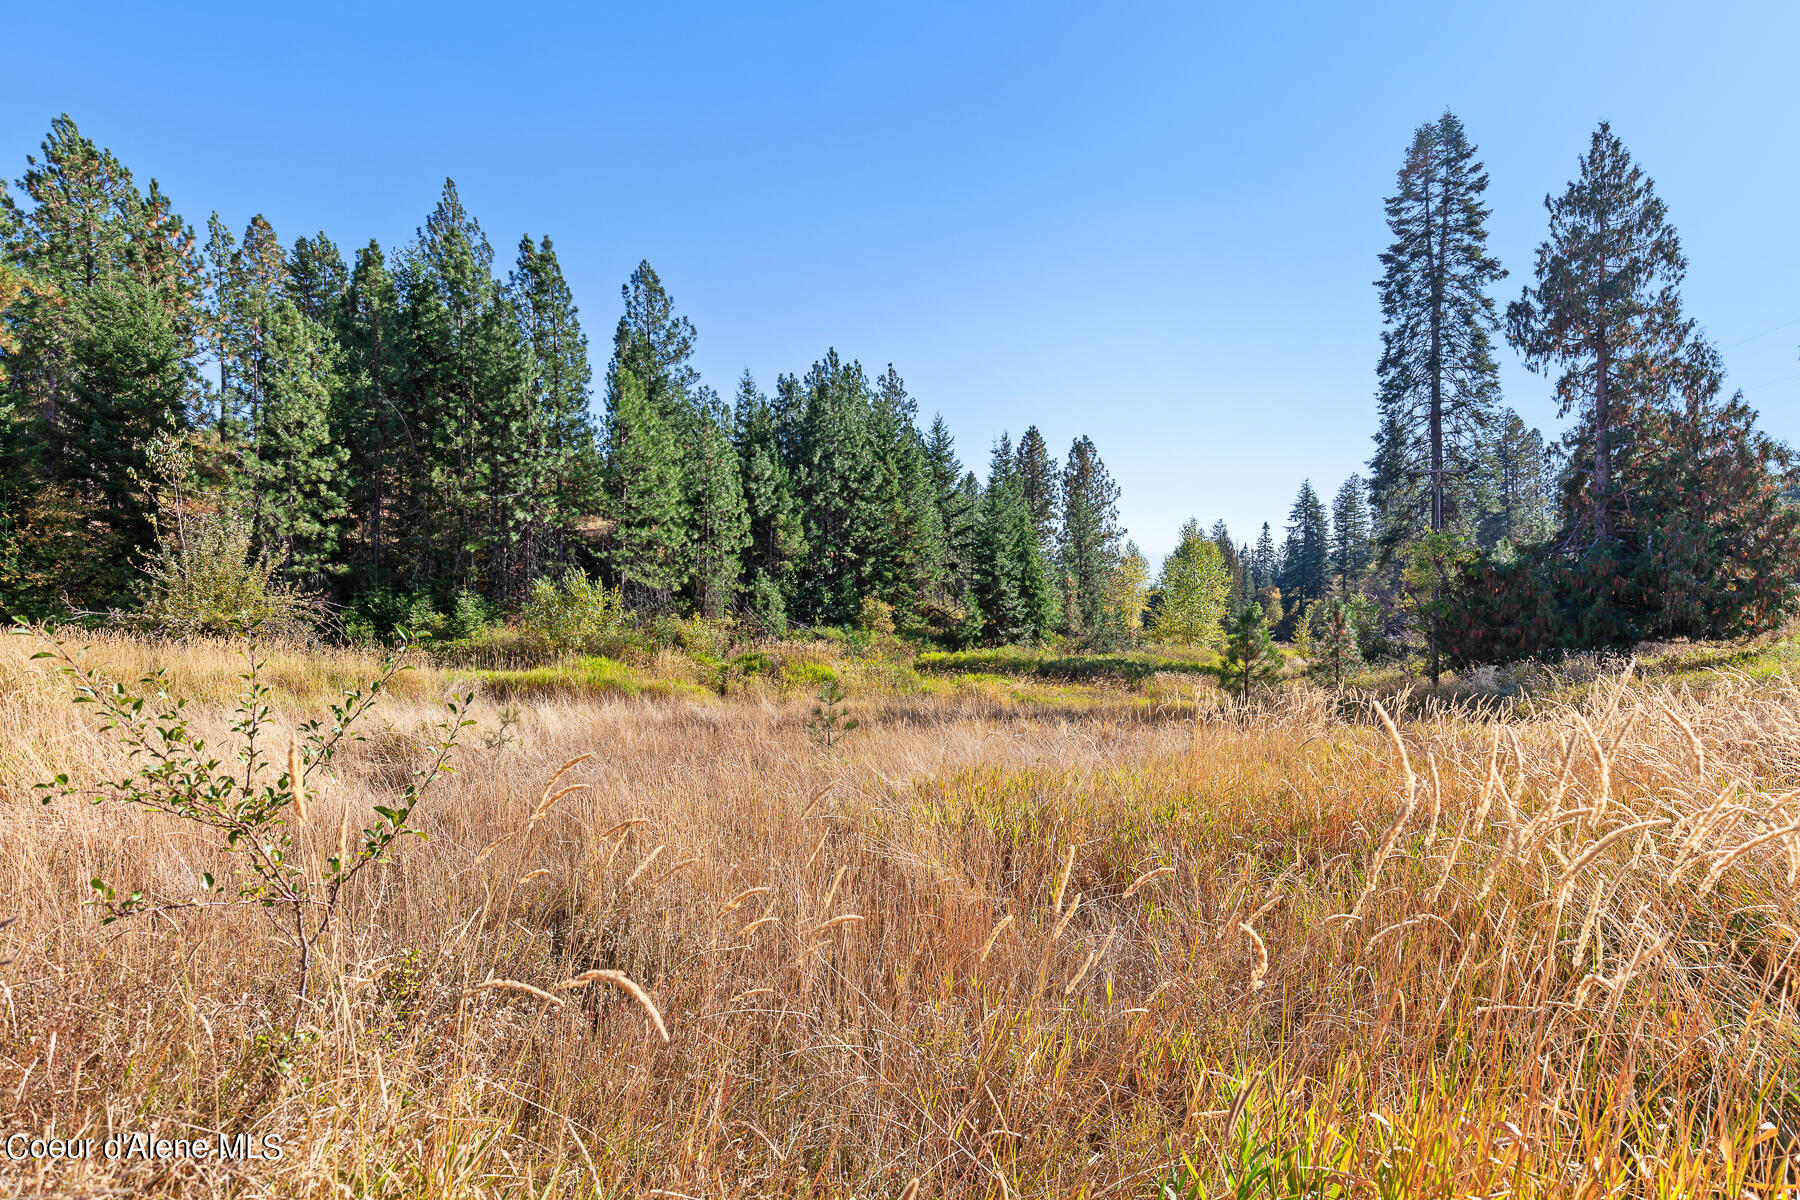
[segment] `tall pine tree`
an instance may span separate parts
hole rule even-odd
[[[1485,192],[1489,179],[1459,119],[1447,112],[1416,131],[1385,213],[1394,240],[1382,257],[1383,351],[1378,365],[1380,424],[1370,483],[1379,541],[1386,555],[1425,532],[1440,532],[1473,524],[1470,502],[1499,386],[1491,339],[1499,324],[1487,288],[1505,273],[1487,251]]]

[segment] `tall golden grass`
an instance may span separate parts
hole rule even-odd
[[[281,1135],[279,1162],[0,1161],[0,1195],[539,1196],[1770,1195],[1795,1185],[1800,1122],[1794,959],[1800,943],[1800,688],[1722,677],[1704,694],[1604,679],[1574,703],[1503,723],[1445,705],[1394,719],[1303,690],[1257,708],[1010,705],[988,696],[853,697],[863,726],[829,750],[808,737],[805,699],[544,698],[522,706],[514,737],[470,748],[416,817],[427,831],[352,893],[297,1039],[284,1035],[292,978],[279,931],[254,911],[167,914],[102,926],[84,903],[92,875],[180,900],[222,859],[177,822],[107,805],[39,804],[30,785],[62,770],[81,780],[117,766],[117,751],[18,638],[0,644],[0,915],[0,1133],[48,1137]],[[322,856],[416,765],[448,674],[420,671],[310,801],[302,853]],[[226,649],[102,641],[93,654],[126,678],[161,662],[223,741],[238,662]],[[281,719],[295,723],[372,665],[355,654],[274,655]]]

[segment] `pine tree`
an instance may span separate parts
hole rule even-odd
[[[1365,599],[1340,596],[1318,606],[1312,621],[1317,627],[1315,639],[1315,668],[1317,672],[1330,678],[1334,686],[1341,686],[1345,677],[1356,669],[1362,662],[1357,626],[1357,605],[1368,605]]]
[[[1158,600],[1153,631],[1158,641],[1207,648],[1218,646],[1224,635],[1223,621],[1228,611],[1231,579],[1216,543],[1202,531],[1197,520],[1191,518],[1181,529],[1177,548],[1164,561],[1158,583]]]
[[[739,382],[734,414],[734,439],[748,522],[748,537],[744,565],[752,607],[769,625],[784,627],[796,571],[806,552],[804,532],[782,447],[777,415],[768,398],[758,389],[748,369]]]
[[[877,544],[873,571],[874,595],[904,614],[910,612],[918,600],[939,590],[949,556],[936,499],[932,468],[924,442],[916,426],[917,407],[891,363],[877,382],[870,435],[879,472],[876,499],[883,511],[882,529]]]
[[[1058,510],[1060,506],[1058,467],[1037,427],[1033,424],[1022,436],[1015,451],[1014,462],[1026,504],[1046,555],[1051,555],[1056,544]]]
[[[1270,524],[1264,521],[1257,541],[1249,556],[1250,564],[1250,579],[1253,592],[1258,592],[1275,585],[1279,565]]]
[[[1336,583],[1340,596],[1346,596],[1355,591],[1372,558],[1369,517],[1363,482],[1359,475],[1353,473],[1339,489],[1333,501],[1329,573],[1331,579]]]
[[[268,315],[262,343],[267,360],[261,387],[261,412],[256,439],[243,453],[244,482],[251,495],[254,533],[260,550],[288,578],[310,592],[322,589],[333,570],[341,520],[346,512],[344,466],[348,455],[332,442],[330,412],[335,376],[335,354],[327,333],[289,301],[283,299]]]
[[[945,561],[935,598],[944,601],[955,601],[967,594],[972,569],[973,503],[964,488],[963,466],[955,451],[953,438],[942,416],[938,413],[925,440],[926,461],[945,550]]]
[[[305,318],[319,325],[330,325],[334,308],[341,299],[348,284],[348,273],[341,253],[335,244],[322,232],[312,239],[302,235],[295,240],[287,261],[287,294]]]
[[[1483,547],[1495,547],[1502,539],[1515,544],[1540,541],[1549,535],[1553,504],[1553,469],[1543,436],[1537,429],[1528,427],[1516,411],[1508,408],[1499,416],[1488,452],[1488,466],[1486,472],[1485,513],[1477,536]]]
[[[1048,570],[1019,478],[1012,470],[1010,446],[997,446],[990,480],[982,492],[978,512],[973,594],[976,605],[984,616],[986,641],[994,645],[1035,642],[1047,634],[1055,623],[1057,606]]]
[[[11,535],[0,600],[52,597],[97,606],[120,602],[130,594],[134,561],[152,542],[153,503],[144,486],[153,474],[144,449],[159,432],[186,429],[197,393],[198,271],[192,236],[154,182],[142,193],[117,158],[85,137],[66,115],[54,121],[39,158],[31,155],[16,198],[0,189],[0,230],[4,230],[3,258],[32,283],[12,301],[9,322],[14,347],[6,353],[5,407],[13,413],[0,454],[9,511],[0,514]]]
[[[1215,521],[1210,533],[1213,541],[1218,548],[1230,585],[1227,601],[1228,613],[1234,614],[1250,602],[1251,584],[1247,552],[1234,542],[1223,519]]]
[[[1647,417],[1636,492],[1646,548],[1635,565],[1645,603],[1643,631],[1654,636],[1717,639],[1739,637],[1776,628],[1800,606],[1793,580],[1800,553],[1800,506],[1782,500],[1783,488],[1800,480],[1792,452],[1756,429],[1756,415],[1739,392],[1722,399],[1723,368],[1716,349],[1698,338],[1691,340],[1678,377],[1675,403],[1653,410]]]
[[[591,376],[587,340],[580,325],[579,312],[548,236],[535,245],[529,236],[522,238],[508,287],[522,338],[529,351],[529,398],[521,503],[524,512],[520,569],[526,584],[540,577],[556,575],[577,563],[581,546],[577,528],[580,521],[600,508],[600,470],[591,411]]]
[[[1571,487],[1565,520],[1569,537],[1587,546],[1600,545],[1633,533],[1629,516],[1638,480],[1633,461],[1646,420],[1667,398],[1693,327],[1682,315],[1678,289],[1687,269],[1678,238],[1651,180],[1633,162],[1619,138],[1602,121],[1579,165],[1579,175],[1559,198],[1546,197],[1551,232],[1537,252],[1535,279],[1507,309],[1508,337],[1532,370],[1545,374],[1560,365],[1556,388],[1560,415],[1578,414],[1577,424],[1565,440],[1570,450]]]
[[[1487,251],[1485,192],[1489,179],[1459,119],[1448,112],[1417,130],[1385,212],[1394,240],[1381,259],[1385,273],[1379,285],[1385,326],[1378,372],[1381,421],[1371,487],[1380,543],[1386,556],[1425,531],[1436,532],[1473,523],[1470,501],[1499,385],[1491,350],[1498,321],[1487,287],[1505,273]]]
[[[1309,480],[1303,482],[1290,512],[1279,583],[1289,613],[1298,614],[1309,604],[1324,597],[1329,588],[1330,534],[1325,507]]]
[[[691,592],[696,612],[711,619],[723,616],[734,600],[742,568],[742,553],[749,540],[749,519],[739,474],[738,459],[728,432],[730,412],[709,388],[702,387],[697,391],[695,415],[687,435],[689,447],[685,499],[692,531],[692,561]]]
[[[1221,671],[1226,683],[1237,686],[1241,699],[1247,700],[1251,687],[1258,683],[1274,681],[1278,676],[1281,658],[1270,633],[1270,627],[1260,603],[1252,603],[1234,617],[1226,635]]]
[[[1121,492],[1103,463],[1092,440],[1085,435],[1075,439],[1064,462],[1062,482],[1063,513],[1061,525],[1060,565],[1068,580],[1068,598],[1063,615],[1064,627],[1076,636],[1095,629],[1103,614],[1107,581],[1120,559],[1124,530],[1119,526],[1117,503]]]
[[[802,384],[805,406],[800,418],[793,475],[809,549],[796,594],[798,613],[809,622],[850,625],[858,618],[863,595],[877,595],[886,515],[880,501],[880,464],[876,461],[871,390],[860,363],[842,363],[834,348],[810,369]]]
[[[691,364],[695,334],[691,321],[676,313],[673,301],[650,264],[642,260],[620,291],[625,310],[617,325],[607,381],[606,456],[607,503],[613,519],[611,562],[631,607],[665,610],[673,604],[675,591],[694,577],[692,513],[686,502],[685,484],[693,475],[693,400],[698,376]]]
[[[606,515],[612,520],[610,563],[631,608],[667,609],[674,592],[689,574],[690,529],[683,503],[684,462],[676,432],[631,364],[648,358],[641,350],[618,358],[609,371],[605,426]]]
[[[344,352],[332,412],[333,441],[347,453],[346,474],[351,533],[348,546],[349,590],[353,596],[386,592],[402,567],[395,553],[389,517],[409,510],[404,497],[426,467],[420,443],[400,406],[404,369],[398,286],[377,243],[373,241],[359,251],[337,317],[337,341]]]

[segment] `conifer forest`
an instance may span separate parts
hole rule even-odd
[[[56,119],[3,201],[4,490],[0,495],[0,609],[18,618],[86,616],[223,632],[240,588],[283,598],[286,618],[331,641],[385,638],[398,626],[474,638],[574,573],[616,592],[622,613],[736,621],[760,632],[889,625],[942,649],[1049,644],[1115,650],[1158,635],[1186,645],[1222,645],[1227,621],[1254,603],[1279,639],[1315,638],[1342,605],[1362,659],[1418,659],[1426,672],[1658,639],[1735,637],[1774,629],[1793,611],[1800,530],[1789,449],[1758,432],[1755,410],[1721,388],[1722,359],[1681,304],[1685,260],[1671,215],[1619,136],[1602,123],[1548,209],[1544,239],[1514,296],[1487,248],[1486,173],[1468,131],[1448,112],[1415,132],[1384,203],[1392,241],[1380,250],[1381,354],[1373,375],[1369,466],[1336,486],[1301,480],[1291,508],[1252,531],[1191,524],[1156,576],[1118,522],[1120,488],[1089,436],[1053,448],[1023,413],[1019,437],[959,451],[941,414],[928,419],[895,363],[869,368],[830,349],[774,379],[702,380],[691,363],[697,331],[648,261],[600,309],[612,332],[591,342],[549,236],[524,234],[504,262],[450,180],[408,245],[340,247],[323,233],[284,236],[258,215],[242,230],[191,218],[65,116]],[[1503,337],[1554,384],[1565,428],[1529,429],[1500,393],[1494,350]]]

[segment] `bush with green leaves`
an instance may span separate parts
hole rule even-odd
[[[281,748],[258,632],[252,625],[243,632],[245,666],[231,730],[233,745],[224,756],[195,731],[183,699],[173,695],[162,668],[128,684],[111,679],[51,630],[40,631],[47,644],[34,658],[52,660],[73,685],[75,703],[95,706],[100,730],[113,736],[126,753],[122,774],[76,784],[66,773],[38,786],[44,803],[79,797],[96,804],[123,804],[167,816],[206,831],[224,864],[219,877],[203,872],[198,895],[152,895],[137,887],[124,893],[100,876],[89,880],[105,922],[180,910],[255,907],[264,913],[294,952],[297,977],[292,1026],[297,1026],[308,991],[317,945],[339,914],[346,888],[371,865],[389,858],[402,836],[425,836],[412,822],[413,813],[435,780],[447,771],[461,731],[475,723],[466,716],[474,694],[451,697],[431,743],[431,756],[397,796],[373,807],[374,823],[352,834],[347,810],[340,825],[335,853],[300,843],[295,830],[311,822],[310,791],[347,744],[362,739],[356,728],[399,673],[407,668],[410,640],[388,653],[373,679],[344,690],[325,716],[298,724]]]
[[[628,616],[618,589],[605,586],[578,569],[570,569],[560,580],[540,579],[534,583],[521,617],[521,626],[527,638],[554,652],[598,652],[621,631]]]
[[[134,613],[116,615],[119,623],[141,632],[182,639],[198,636],[227,636],[249,624],[263,631],[264,637],[276,640],[310,640],[320,611],[317,602],[277,579],[277,564],[255,545],[251,517],[226,496],[198,497],[190,489],[191,456],[180,440],[166,434],[153,441],[147,453],[157,480],[157,541],[136,588],[138,607]]]

